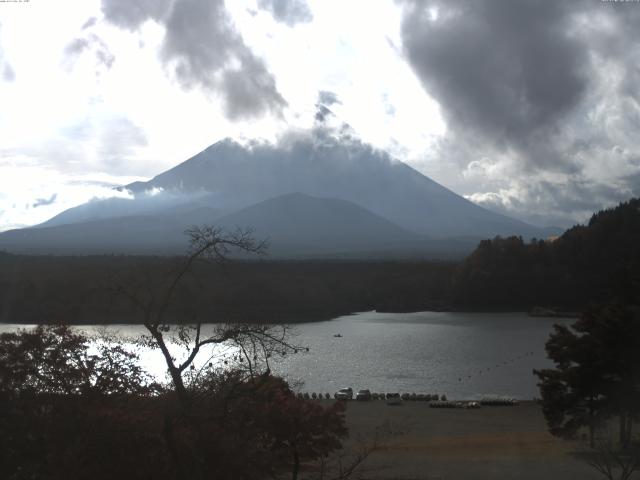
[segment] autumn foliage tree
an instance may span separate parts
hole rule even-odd
[[[164,453],[161,438],[152,429],[149,402],[160,390],[138,365],[138,356],[117,343],[97,342],[92,350],[89,338],[64,326],[39,326],[34,329],[0,334],[0,477],[9,479],[108,478],[138,478],[149,469],[155,469]],[[144,444],[149,454],[141,458],[133,458],[130,453]]]

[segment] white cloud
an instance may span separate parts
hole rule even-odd
[[[28,159],[17,157],[0,161],[0,231],[42,223],[60,212],[88,201],[94,198],[127,197],[128,193],[117,191],[114,187],[145,178],[130,176],[116,176],[98,172],[80,175],[63,174],[52,169],[32,164]]]
[[[3,190],[1,223],[15,225],[38,221],[72,198],[31,178],[46,178],[66,189],[71,179],[103,172],[114,177],[136,175],[150,177],[173,166],[222,138],[275,140],[284,130],[311,128],[319,91],[335,92],[341,103],[330,106],[340,120],[349,124],[363,141],[390,152],[453,190],[483,204],[522,218],[577,219],[586,211],[640,192],[640,102],[638,61],[640,56],[631,8],[614,17],[615,10],[592,4],[588,15],[560,8],[563,17],[552,18],[554,24],[570,19],[564,29],[552,30],[580,54],[570,61],[581,91],[557,116],[536,107],[537,77],[546,86],[543,67],[525,86],[526,99],[524,113],[507,109],[466,131],[456,127],[468,116],[469,109],[453,110],[456,105],[470,105],[476,114],[491,96],[471,97],[471,87],[464,89],[467,77],[459,76],[458,92],[445,88],[447,70],[440,69],[437,78],[422,82],[428,73],[415,74],[419,59],[407,57],[409,38],[418,41],[432,32],[418,29],[413,36],[402,35],[403,7],[394,1],[297,0],[293,2],[245,0],[205,3],[201,0],[139,0],[67,0],[62,16],[60,3],[34,0],[25,4],[3,3],[0,36],[0,63],[8,64],[15,77],[11,82],[0,80],[0,166],[6,170],[10,158],[13,183],[23,185],[24,195],[14,188],[9,199]],[[530,112],[547,134],[530,143],[523,128],[504,137],[501,128],[527,117]],[[203,20],[184,8],[191,6],[222,22],[215,31],[189,38],[189,19]],[[274,84],[283,101],[253,109],[256,99],[247,93]],[[428,50],[430,60],[468,71],[470,64],[432,56],[452,45],[444,41]],[[432,23],[446,23],[447,3],[436,2],[424,17]],[[500,98],[500,78],[489,70],[483,90]],[[36,208],[38,214],[12,206],[49,198],[57,193],[54,203]],[[533,66],[547,66],[548,55],[532,56]],[[253,68],[264,75],[251,79],[238,74]],[[516,71],[507,80],[517,94],[519,78]],[[486,32],[479,39],[501,39],[502,32]],[[461,58],[468,52],[464,41],[456,42]],[[221,77],[207,88],[208,74]],[[210,52],[223,45],[225,49],[218,58]],[[537,23],[543,33],[550,24]],[[80,199],[91,195],[74,190]],[[453,31],[444,40],[459,38]],[[542,94],[543,103],[555,96]],[[515,40],[520,32],[508,30]],[[275,108],[281,115],[266,114]]]

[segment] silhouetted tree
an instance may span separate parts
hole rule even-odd
[[[615,414],[620,420],[620,443],[624,448],[630,444],[633,420],[640,412],[640,317],[637,309],[616,305],[589,308],[570,328],[557,325],[546,345],[547,354],[556,364],[556,368],[534,371],[540,380],[539,386],[541,391],[543,411],[552,434],[564,437],[573,437],[581,427],[588,426],[590,433],[590,444],[594,446],[594,434],[598,425]]]
[[[225,344],[233,344],[238,348],[248,370],[253,374],[257,362],[261,361],[268,366],[268,359],[271,355],[293,353],[298,349],[287,342],[286,329],[284,325],[263,325],[235,323],[221,324],[204,334],[202,327],[203,319],[199,319],[194,311],[177,312],[184,316],[179,323],[172,323],[176,319],[168,318],[167,313],[171,304],[175,300],[177,292],[186,276],[192,273],[197,262],[205,260],[219,263],[226,262],[230,254],[238,253],[263,255],[267,247],[266,241],[255,241],[250,230],[237,230],[231,234],[210,226],[199,226],[187,230],[190,246],[189,253],[176,271],[172,272],[164,279],[164,283],[150,292],[154,287],[145,284],[146,291],[119,286],[116,291],[125,295],[137,308],[143,319],[143,323],[150,334],[141,341],[146,345],[160,350],[166,363],[168,372],[177,395],[184,408],[188,408],[189,398],[184,376],[193,366],[198,355],[204,347]],[[171,343],[177,344],[184,357],[179,361],[171,351]]]
[[[0,334],[0,390],[5,392],[26,393],[102,395],[147,394],[156,387],[151,378],[138,364],[139,359],[138,355],[126,349],[117,342],[96,340],[94,353],[89,352],[90,339],[85,335],[76,331],[65,325],[39,326],[31,330],[26,329]]]
[[[198,261],[225,262],[232,253],[264,254],[266,244],[255,240],[249,231],[240,229],[230,235],[209,225],[189,229],[190,251],[180,267],[173,273],[158,294],[144,295],[121,286],[118,291],[126,295],[138,308],[149,335],[143,339],[143,344],[160,349],[165,360],[177,401],[177,409],[166,413],[163,434],[180,477],[197,479],[212,475],[220,476],[226,473],[231,478],[253,478],[260,464],[263,472],[274,469],[278,451],[286,442],[294,453],[294,459],[323,455],[340,446],[338,439],[345,434],[344,421],[337,409],[316,408],[307,402],[297,400],[287,388],[280,388],[277,396],[265,404],[257,401],[264,386],[273,384],[268,360],[273,356],[294,353],[300,349],[288,342],[286,326],[262,324],[220,324],[204,330],[201,319],[190,317],[188,322],[171,324],[167,312],[184,278],[192,273]],[[236,348],[236,366],[232,377],[215,375],[213,366],[196,369],[196,360],[204,348],[224,344]],[[284,440],[275,423],[267,425],[262,420],[261,412],[278,416],[283,426],[287,420],[301,422],[300,408],[308,415],[305,425],[300,424],[299,438],[292,435]],[[267,438],[271,442],[269,455],[262,449],[255,438]],[[244,411],[250,418],[233,428],[228,423],[243,417]],[[239,460],[234,469],[222,468],[232,460]],[[172,343],[178,346],[182,359],[172,352]],[[246,425],[261,426],[256,434]],[[241,407],[249,402],[253,405],[248,412]],[[226,414],[233,403],[233,415]],[[203,378],[216,381],[203,384]],[[186,317],[191,312],[182,312]]]
[[[159,430],[152,428],[154,411],[148,408],[153,396],[161,391],[137,364],[138,357],[117,343],[97,340],[92,346],[88,337],[65,326],[40,326],[30,330],[25,329],[0,335],[0,478],[15,479],[41,478],[50,479],[78,479],[139,478],[147,472],[162,472],[160,460],[165,453]],[[130,453],[143,449],[147,453],[137,459]]]

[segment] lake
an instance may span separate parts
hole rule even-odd
[[[292,325],[293,343],[308,347],[309,351],[279,359],[272,365],[272,371],[292,381],[300,391],[332,393],[341,387],[368,388],[376,392],[391,391],[446,394],[449,399],[468,399],[491,395],[503,395],[523,399],[539,396],[532,370],[553,365],[546,358],[544,346],[554,323],[572,324],[572,319],[530,317],[523,313],[476,313],[442,312],[393,313],[363,312],[326,321]],[[143,364],[152,374],[162,377],[165,371],[162,356],[156,351],[141,351]],[[144,334],[144,327],[135,325],[118,325],[107,327],[129,337]],[[0,332],[15,329],[16,325],[1,325]],[[95,332],[98,327],[80,327],[88,332]]]

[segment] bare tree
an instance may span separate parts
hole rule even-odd
[[[186,374],[195,369],[195,360],[204,348],[225,344],[234,346],[237,350],[240,361],[251,375],[258,374],[258,366],[265,366],[269,372],[269,359],[274,355],[284,355],[297,352],[300,348],[289,343],[287,339],[287,329],[286,325],[250,324],[218,324],[204,332],[202,320],[191,312],[191,323],[172,324],[167,317],[167,312],[176,295],[178,288],[199,260],[220,263],[227,261],[232,254],[237,253],[258,255],[265,255],[268,245],[266,241],[256,241],[250,229],[239,229],[230,233],[216,227],[204,225],[191,228],[185,232],[189,239],[190,248],[186,258],[170,278],[163,291],[159,292],[151,291],[148,280],[145,286],[147,290],[143,296],[139,289],[133,290],[120,286],[117,291],[126,296],[143,316],[143,323],[149,334],[140,340],[144,345],[161,350],[175,391],[183,408],[188,408],[189,396],[185,380]],[[180,360],[171,353],[170,343],[177,344],[185,354]]]
[[[377,451],[386,447],[390,440],[405,433],[386,422],[376,427],[371,435],[367,437],[359,437],[355,439],[350,446],[343,449],[331,456],[322,457],[318,460],[315,470],[303,478],[309,480],[338,480],[359,479],[363,478],[366,473],[365,465],[370,456]]]
[[[177,313],[184,315],[177,324],[171,322],[170,307],[175,308],[177,293],[187,276],[192,274],[199,262],[223,263],[234,253],[258,255],[265,255],[267,242],[254,240],[251,230],[238,229],[230,234],[221,229],[206,225],[192,228],[185,232],[189,239],[189,250],[187,255],[174,271],[164,279],[148,278],[135,288],[128,288],[121,284],[117,289],[118,293],[128,298],[142,316],[148,334],[138,341],[148,347],[159,349],[163,356],[178,402],[178,411],[166,412],[163,434],[179,478],[201,479],[205,477],[207,457],[203,427],[203,422],[212,420],[212,416],[203,412],[200,397],[206,394],[206,389],[200,388],[198,383],[202,370],[206,369],[203,379],[210,379],[213,369],[210,362],[216,353],[212,353],[200,369],[196,368],[196,360],[206,347],[213,351],[216,346],[227,345],[234,349],[236,362],[234,372],[244,372],[250,378],[261,373],[267,382],[270,371],[269,360],[274,355],[282,356],[296,352],[300,349],[289,343],[287,327],[283,325],[225,323],[203,328],[203,323],[197,312],[188,311],[184,302],[180,305],[184,310]],[[184,429],[201,440],[192,445],[189,452],[184,449]],[[180,354],[174,356],[171,347],[180,349]]]
[[[604,477],[609,480],[629,480],[633,474],[640,469],[640,445],[632,443],[628,446],[624,448],[617,444],[614,440],[608,429],[604,429],[594,441],[592,446],[584,451],[579,453],[579,457]]]

